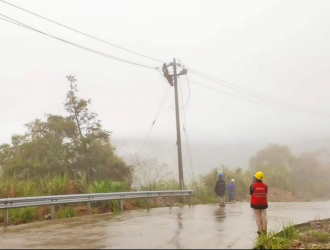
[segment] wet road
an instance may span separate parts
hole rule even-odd
[[[149,212],[145,211],[136,211],[126,212],[116,216],[112,215],[98,215],[90,217],[82,217],[64,220],[50,221],[0,229],[0,249],[35,248],[50,248],[54,249],[75,248],[93,249],[98,248],[108,249],[115,248],[147,248],[160,249],[203,248],[223,249],[234,248],[251,248],[256,235],[256,227],[252,211],[248,203],[229,204],[226,208],[220,208],[216,205],[202,205],[193,207],[173,208],[174,209],[164,208],[153,209]],[[269,223],[269,229],[275,229],[280,228],[282,224],[291,221],[295,223],[300,223],[315,219],[330,218],[330,202],[316,202],[312,203],[272,203],[268,211]]]

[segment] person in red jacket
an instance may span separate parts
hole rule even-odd
[[[253,208],[255,213],[256,221],[258,228],[258,229],[257,233],[260,235],[264,233],[267,233],[267,215],[266,210],[268,207],[268,201],[267,197],[268,191],[268,186],[264,183],[263,182],[264,176],[262,172],[258,172],[255,176],[255,182],[251,185],[250,189],[251,201],[251,208]]]

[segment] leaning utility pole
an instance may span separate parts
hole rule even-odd
[[[179,103],[178,93],[177,78],[177,67],[175,57],[173,61],[174,79],[175,101],[176,114],[176,118],[177,138],[177,144],[178,156],[179,176],[179,183],[182,191],[183,189],[184,191],[184,181],[183,172],[182,153],[181,139],[180,122]]]
[[[181,190],[184,190],[184,184],[183,169],[182,156],[181,137],[180,122],[179,101],[178,92],[177,79],[178,75],[186,75],[188,70],[184,69],[178,74],[177,73],[177,66],[182,66],[179,64],[177,64],[175,58],[174,58],[173,62],[168,65],[167,66],[165,62],[162,69],[163,70],[164,76],[172,87],[174,86],[175,94],[175,98],[176,118],[177,138],[178,161],[179,173],[179,182]],[[174,75],[169,74],[168,68],[167,67],[169,66],[173,66]]]

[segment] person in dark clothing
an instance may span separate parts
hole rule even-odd
[[[226,189],[226,185],[224,180],[223,179],[223,175],[221,174],[219,174],[219,177],[216,183],[215,188],[215,192],[220,199],[220,206],[224,207],[225,205],[225,197],[224,199]]]
[[[169,73],[166,63],[164,63],[162,69],[164,76],[168,81],[171,86],[174,86],[173,81],[173,76],[169,74]]]
[[[256,221],[258,228],[258,229],[257,233],[260,235],[267,232],[267,215],[266,210],[268,207],[268,201],[267,197],[268,191],[268,186],[265,184],[263,182],[264,177],[263,173],[259,172],[255,175],[255,180],[250,187],[251,203],[251,208],[253,208],[255,213]]]

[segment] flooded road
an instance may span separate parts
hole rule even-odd
[[[148,211],[135,211],[125,212],[119,215],[99,215],[82,217],[64,220],[50,221],[0,229],[0,249],[35,248],[48,248],[57,249],[72,248],[76,249],[115,248],[142,248],[155,249],[208,248],[218,249],[239,248],[251,249],[256,235],[256,227],[252,211],[248,203],[228,204],[225,208],[221,208],[216,205],[201,205],[193,207],[173,208],[159,208]],[[269,229],[275,229],[280,228],[282,224],[291,221],[295,223],[300,223],[315,219],[330,218],[330,202],[315,202],[311,203],[271,203],[268,210],[269,224]]]

